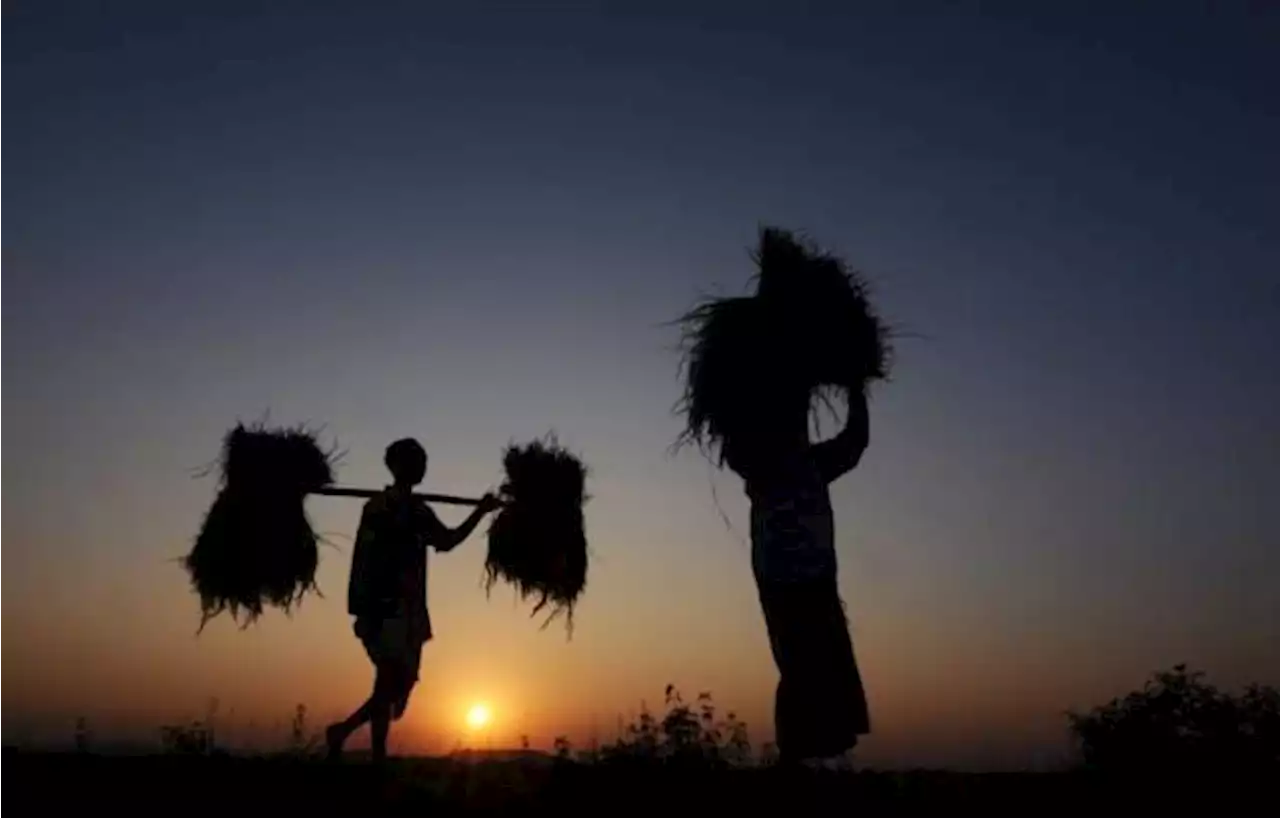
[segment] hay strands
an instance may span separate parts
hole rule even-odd
[[[487,591],[500,579],[512,585],[521,599],[534,599],[532,617],[550,606],[550,613],[542,628],[563,614],[568,634],[572,634],[574,609],[587,581],[588,554],[583,507],[588,498],[584,488],[588,469],[578,457],[559,444],[554,433],[524,445],[509,445],[504,453],[505,480],[497,493],[504,503],[490,525],[485,566]]]
[[[268,605],[290,611],[310,591],[316,591],[317,537],[304,511],[305,494],[332,484],[335,453],[320,448],[316,433],[303,427],[272,429],[262,424],[251,426],[237,424],[224,438],[220,461],[221,487],[202,524],[191,551],[183,561],[202,606],[201,629],[213,617],[226,610],[237,620],[242,612],[248,624],[256,620]]]
[[[709,454],[718,449],[722,464],[730,437],[740,446],[749,446],[762,430],[778,428],[780,424],[801,424],[818,400],[827,404],[860,391],[865,395],[872,383],[890,378],[893,333],[872,302],[870,280],[839,257],[783,228],[762,226],[757,247],[751,254],[756,266],[756,293],[747,296],[706,299],[678,319],[682,332],[684,392],[677,406],[686,422],[676,447],[691,442]]]

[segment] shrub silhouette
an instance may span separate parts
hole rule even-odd
[[[177,755],[206,755],[212,753],[215,748],[212,731],[204,721],[194,721],[189,724],[164,726],[160,728],[162,749],[166,754]]]
[[[572,744],[568,737],[563,735],[558,735],[554,740],[553,748],[555,758],[562,761],[570,760],[572,756]]]
[[[74,745],[77,752],[82,754],[90,752],[92,745],[92,732],[90,728],[86,717],[82,716],[76,719],[74,735]]]
[[[1157,673],[1141,689],[1084,713],[1068,712],[1069,726],[1080,748],[1085,766],[1104,771],[1170,774],[1176,772],[1257,773],[1280,768],[1280,690],[1255,684],[1234,697],[1203,681],[1204,673],[1179,664],[1169,671]]]
[[[219,699],[209,698],[205,718],[201,720],[194,720],[187,724],[167,725],[160,728],[162,749],[166,754],[181,755],[208,755],[218,753],[215,726],[220,705]]]
[[[308,711],[304,704],[299,703],[296,707],[290,722],[289,752],[295,755],[303,756],[316,753],[321,742],[321,735],[308,729]]]
[[[664,692],[665,715],[659,720],[643,706],[640,714],[617,743],[601,748],[602,760],[704,766],[742,765],[751,762],[751,749],[745,725],[731,711],[724,720],[717,721],[715,705],[709,692],[700,693],[693,704],[685,702],[677,688],[669,683]]]

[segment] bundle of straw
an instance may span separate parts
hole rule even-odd
[[[837,257],[824,252],[781,228],[763,227],[752,257],[758,269],[754,296],[708,300],[682,316],[685,351],[685,388],[680,407],[687,419],[680,441],[719,447],[739,429],[750,428],[790,414],[797,404],[807,410],[817,398],[865,389],[871,381],[888,378],[891,354],[889,331],[870,302],[866,281]]]
[[[514,585],[521,598],[537,597],[532,616],[551,604],[552,610],[543,627],[563,613],[571,633],[574,605],[586,584],[587,552],[583,511],[586,469],[582,461],[559,445],[553,434],[523,446],[509,445],[504,454],[505,479],[498,492],[503,505],[495,517],[488,532],[488,552],[485,565],[487,591],[501,578]]]
[[[870,381],[887,378],[890,365],[889,331],[869,300],[868,284],[860,272],[849,269],[843,260],[779,228],[766,227],[761,230],[758,250],[752,255],[758,267],[756,295],[767,309],[771,343],[779,345],[787,360],[800,369],[799,377],[812,388],[831,386],[849,389],[862,388]]]
[[[333,453],[321,450],[314,433],[303,428],[275,429],[239,424],[225,436],[220,462],[222,485],[184,564],[202,604],[201,630],[208,620],[227,609],[237,621],[243,611],[247,625],[257,619],[268,604],[290,611],[308,590],[315,590],[318,540],[304,510],[305,495],[333,483]]]

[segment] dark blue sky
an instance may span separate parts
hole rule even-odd
[[[1121,692],[1157,665],[1197,660],[1235,681],[1280,675],[1274,588],[1280,577],[1280,428],[1279,327],[1280,16],[1267,4],[926,4],[622,4],[115,4],[9,3],[5,20],[4,419],[8,421],[5,612],[71,554],[128,580],[132,564],[182,547],[209,489],[180,480],[238,415],[324,420],[353,451],[344,482],[377,483],[380,446],[399,433],[424,437],[450,490],[492,482],[501,444],[555,427],[597,468],[598,621],[631,622],[652,599],[636,578],[673,587],[668,566],[686,559],[732,593],[687,579],[687,615],[670,602],[661,627],[758,632],[740,536],[746,511],[732,478],[714,479],[738,533],[725,532],[697,458],[664,456],[679,427],[671,320],[701,292],[741,289],[750,271],[744,251],[761,220],[807,230],[871,274],[887,315],[903,327],[897,378],[877,395],[867,464],[836,488],[844,586],[881,712],[909,712],[946,643],[955,673],[983,678],[1034,655],[1041,664],[1004,674],[1043,697],[1039,741],[1073,698]],[[750,640],[739,673],[738,697],[768,696],[768,653]],[[955,692],[936,736],[958,736],[974,702]],[[903,746],[921,747],[927,728],[902,726]],[[636,644],[667,651],[659,627]],[[688,673],[719,679],[694,653]],[[135,639],[170,650],[140,622]],[[333,511],[336,529],[355,525],[348,508]],[[164,520],[140,523],[160,502]],[[72,495],[79,511],[55,513]]]

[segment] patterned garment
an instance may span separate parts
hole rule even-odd
[[[748,484],[747,491],[751,501],[751,529],[753,570],[758,582],[798,582],[834,578],[837,570],[834,542],[834,521],[827,485],[812,462],[804,462],[789,470],[766,486]]]
[[[833,514],[826,482],[816,458],[806,457],[788,467],[769,470],[766,481],[751,481],[746,489],[751,500],[752,562],[774,660],[780,676],[775,699],[775,729],[778,748],[789,759],[827,758],[846,753],[858,744],[858,736],[871,732],[867,703],[838,589]]]

